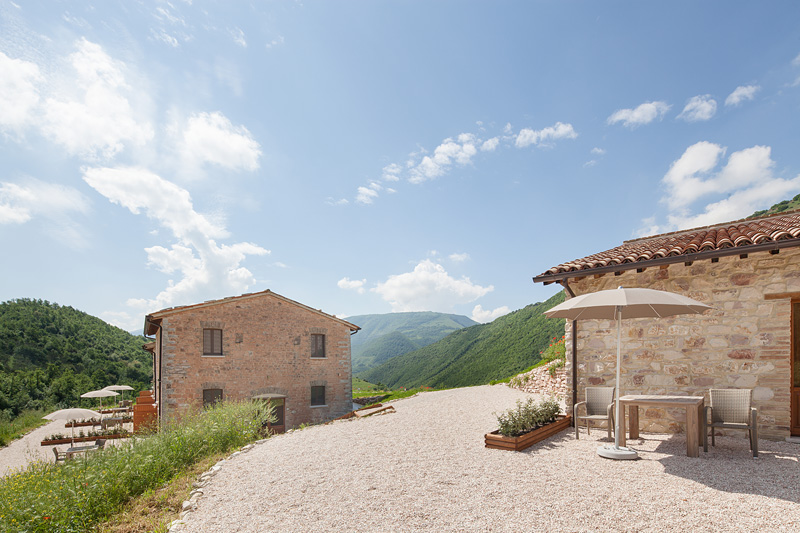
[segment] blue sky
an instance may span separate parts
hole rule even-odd
[[[800,192],[800,4],[796,2],[618,2],[460,1],[146,2],[0,2],[0,242],[2,249],[0,299],[40,298],[75,307],[129,330],[140,329],[144,314],[168,307],[267,289],[338,316],[424,310],[459,313],[483,322],[554,295],[558,288],[533,284],[531,278],[556,264],[616,246],[626,239],[741,218]]]

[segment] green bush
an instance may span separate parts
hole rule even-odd
[[[204,412],[185,416],[178,422],[167,425],[151,436],[133,438],[117,446],[109,446],[103,451],[58,465],[46,462],[33,464],[26,470],[0,479],[0,532],[29,532],[48,531],[71,532],[88,531],[118,510],[129,499],[162,485],[204,457],[233,450],[259,438],[265,422],[272,417],[272,409],[268,404],[227,402]]]
[[[537,403],[532,397],[524,402],[517,400],[516,407],[508,410],[496,415],[498,422],[500,435],[511,437],[516,437],[552,422],[556,420],[556,416],[560,413],[560,407],[557,401],[553,397],[544,399]]]

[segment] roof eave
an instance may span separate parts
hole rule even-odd
[[[655,259],[571,271],[540,275],[533,278],[533,282],[548,284],[574,278],[620,272],[637,269],[642,269],[680,263],[690,263],[696,261],[736,255],[742,255],[764,251],[776,252],[781,249],[800,246],[800,237],[772,242],[720,249],[687,254],[663,257]]]

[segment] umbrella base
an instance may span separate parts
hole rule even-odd
[[[597,454],[603,457],[616,460],[631,460],[638,459],[638,454],[636,451],[626,447],[601,446],[597,448]]]

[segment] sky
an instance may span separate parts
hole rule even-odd
[[[456,312],[483,323],[554,295],[560,287],[533,283],[531,278],[558,264],[614,247],[628,239],[738,219],[800,193],[800,2],[484,1],[162,1],[0,2],[0,300],[36,298],[74,307],[130,331],[141,329],[145,315],[162,309],[268,289],[336,316],[412,311]]]

